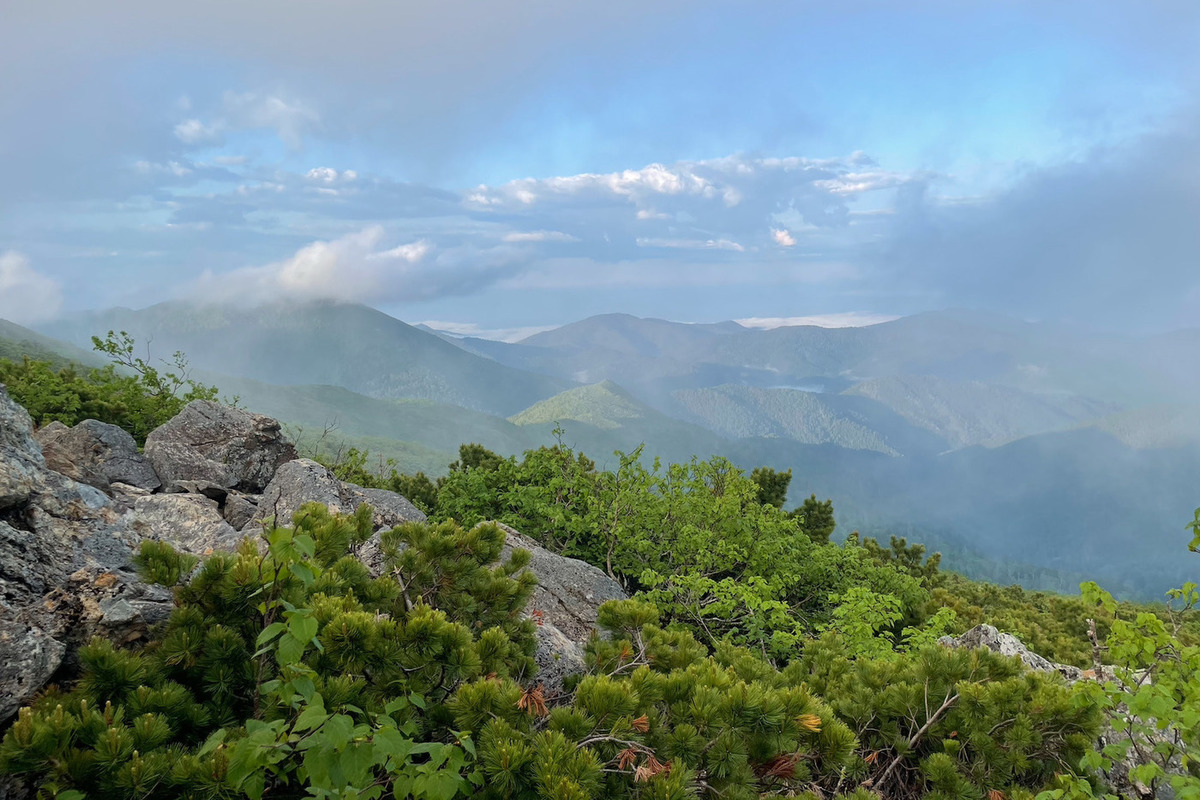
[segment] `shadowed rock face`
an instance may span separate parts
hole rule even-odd
[[[162,484],[147,458],[139,452],[135,440],[128,432],[117,426],[93,420],[85,420],[70,429],[57,421],[37,431],[35,437],[41,446],[48,468],[80,482],[109,493],[112,483],[122,483],[150,491],[160,488]]]
[[[0,721],[9,716],[73,656],[73,649],[96,633],[123,641],[134,641],[170,612],[171,593],[142,584],[129,568],[138,538],[125,515],[101,491],[49,469],[35,437],[29,415],[0,388],[0,685]]]
[[[179,480],[204,481],[250,493],[261,493],[270,482],[279,466],[298,457],[293,445],[283,436],[280,424],[271,418],[207,401],[193,401],[177,416],[151,433],[146,440],[146,454],[159,478],[166,484]]]

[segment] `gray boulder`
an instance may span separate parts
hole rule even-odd
[[[261,492],[270,482],[279,466],[298,457],[294,448],[283,435],[279,423],[274,419],[212,402],[198,400],[190,403],[174,418],[148,435],[145,451],[158,476],[166,484],[176,481],[203,481],[250,493]]]
[[[500,524],[506,534],[506,544],[501,554],[501,560],[507,560],[514,549],[527,549],[532,556],[527,568],[538,578],[538,585],[525,611],[538,623],[536,660],[540,679],[552,694],[561,690],[564,677],[585,671],[584,646],[595,631],[599,606],[607,601],[629,599],[619,584],[597,568],[582,561],[554,554],[509,526]]]
[[[257,512],[259,495],[248,495],[231,491],[226,497],[225,501],[221,506],[221,513],[226,522],[235,529],[240,531],[247,525]]]
[[[244,537],[225,520],[216,501],[196,492],[149,495],[136,499],[133,512],[133,529],[142,539],[168,542],[180,550],[199,556],[208,555],[216,551],[233,551]]]
[[[0,386],[0,572],[0,623],[4,627],[0,644],[0,720],[31,697],[53,672],[70,665],[74,648],[98,632],[127,642],[138,639],[171,609],[170,592],[141,584],[130,568],[138,538],[124,512],[99,490],[48,469],[29,417]]]
[[[255,514],[249,524],[256,527],[269,517],[275,518],[278,524],[290,524],[294,515],[305,503],[316,502],[327,506],[333,513],[352,514],[363,503],[369,504],[373,513],[373,528],[377,531],[391,528],[405,521],[424,522],[427,516],[400,495],[386,490],[369,489],[340,481],[331,471],[317,462],[307,459],[297,459],[281,466],[259,500]]]
[[[0,511],[25,503],[33,491],[38,474],[45,470],[45,462],[41,450],[33,436],[32,421],[25,409],[12,401],[0,384]]]
[[[112,482],[118,482],[151,491],[160,488],[161,482],[147,458],[139,452],[135,440],[128,432],[119,427],[94,420],[85,420],[70,428],[56,421],[38,431],[35,436],[42,448],[47,467],[77,481],[109,493]]]
[[[0,652],[6,655],[0,659],[0,720],[7,719],[48,681],[61,664],[66,651],[66,645],[52,637],[40,629],[20,622],[0,620]]]
[[[1035,671],[1060,674],[1066,679],[1073,682],[1082,678],[1084,674],[1080,668],[1074,666],[1055,663],[1030,650],[1014,635],[1001,632],[991,625],[983,624],[969,630],[957,637],[947,636],[940,638],[939,643],[947,647],[974,649],[983,648],[1006,656],[1017,657],[1030,669]]]

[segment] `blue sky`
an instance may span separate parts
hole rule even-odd
[[[1179,2],[659,2],[319,2],[64,2],[18,5],[0,35],[0,168],[0,316],[31,324],[79,309],[181,298],[248,303],[280,298],[364,301],[405,319],[502,336],[612,310],[691,321],[803,317],[845,323],[947,307],[976,308],[1106,328],[1161,329],[1194,324],[1200,297],[1199,3]]]

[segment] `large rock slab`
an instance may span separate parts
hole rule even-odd
[[[200,556],[209,555],[216,551],[234,551],[244,537],[225,520],[216,501],[197,493],[173,493],[142,496],[135,501],[133,512],[133,530],[144,539],[168,542],[179,550]]]
[[[501,553],[501,560],[507,560],[514,549],[527,549],[532,556],[526,568],[538,578],[538,585],[525,611],[538,625],[535,659],[541,680],[552,694],[560,691],[566,676],[585,672],[584,647],[595,631],[599,606],[610,600],[629,599],[621,586],[599,569],[583,561],[558,555],[540,546],[537,542],[506,525],[500,524],[506,535],[506,544]]]
[[[296,451],[283,435],[279,423],[272,418],[208,401],[192,401],[175,417],[152,432],[147,439],[145,452],[159,478],[166,484],[176,481],[204,481],[249,493],[260,493],[272,480],[279,466],[296,458]]]
[[[25,409],[11,400],[0,384],[0,510],[23,504],[28,500],[35,486],[37,475],[46,468],[41,450],[33,436],[32,420]]]
[[[369,489],[340,481],[327,467],[308,459],[299,459],[282,465],[258,501],[257,510],[247,527],[255,527],[272,516],[279,525],[290,524],[294,516],[305,503],[315,502],[325,505],[334,513],[351,514],[364,502],[372,508],[374,530],[389,529],[404,522],[424,522],[427,516],[399,494],[385,490]]]
[[[147,458],[139,452],[134,438],[122,428],[95,420],[85,420],[71,428],[56,422],[41,429],[34,435],[42,448],[47,468],[109,493],[112,484],[120,483],[151,491],[159,489],[161,482]]]
[[[51,677],[61,664],[66,651],[66,645],[36,627],[13,621],[0,620],[0,653],[4,654],[0,659],[0,721],[6,720],[27,700],[35,694]]]

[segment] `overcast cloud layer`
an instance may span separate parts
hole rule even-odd
[[[368,302],[412,321],[434,320],[463,332],[516,331],[612,310],[698,321],[815,319],[838,325],[953,305],[1116,328],[1158,329],[1196,324],[1200,278],[1199,6],[1194,2],[989,3],[781,2],[427,3],[363,0],[341,4],[215,1],[207,4],[31,2],[7,10],[0,36],[0,317],[36,324],[66,309],[150,303],[177,297],[251,303],[283,297]]]

